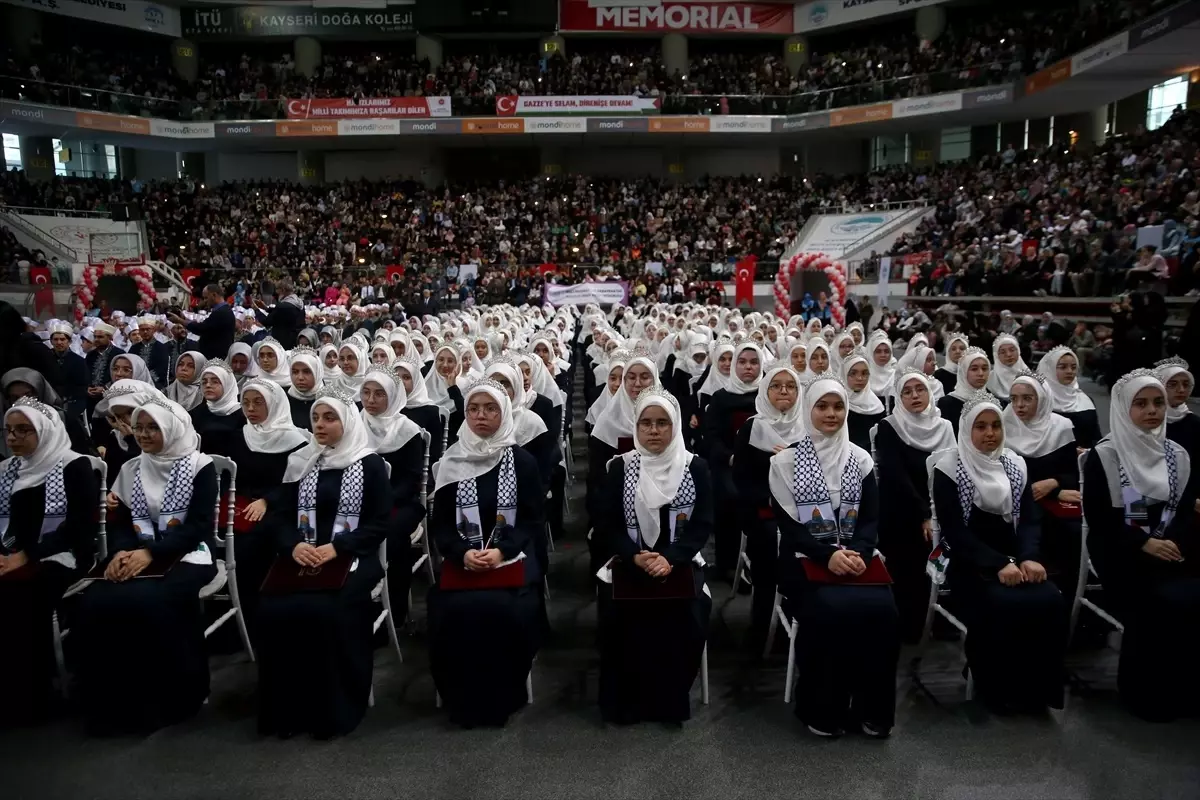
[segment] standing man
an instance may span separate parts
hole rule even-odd
[[[125,352],[111,343],[116,330],[113,326],[103,322],[99,322],[92,327],[94,338],[94,347],[85,360],[88,369],[89,381],[87,392],[89,415],[103,396],[105,390],[112,382],[110,367],[111,359]]]
[[[202,297],[209,310],[207,316],[201,321],[189,322],[179,314],[169,314],[170,321],[182,325],[189,331],[199,336],[197,348],[207,359],[227,357],[228,351],[234,342],[236,323],[232,308],[226,303],[219,285],[210,283],[204,287]]]
[[[140,343],[131,346],[129,352],[140,357],[146,364],[152,375],[155,387],[164,391],[170,379],[171,363],[169,345],[156,339],[157,325],[157,318],[151,315],[147,315],[137,318]]]
[[[260,323],[269,329],[269,335],[275,338],[285,349],[290,350],[295,347],[298,334],[305,326],[304,304],[296,294],[293,280],[285,277],[278,282],[277,287],[282,298],[268,311],[266,305],[260,300],[254,301],[255,308],[254,315]]]
[[[50,343],[58,366],[64,392],[67,413],[72,416],[79,417],[86,413],[88,397],[89,375],[87,365],[84,358],[70,350],[74,330],[70,324],[56,319],[50,325]]]

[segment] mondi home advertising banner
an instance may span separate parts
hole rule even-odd
[[[182,11],[183,36],[198,39],[209,38],[327,36],[364,36],[413,31],[413,8],[389,6],[381,10],[354,8],[318,8],[311,6],[238,6],[187,8]]]
[[[496,116],[559,115],[582,114],[597,115],[627,115],[658,114],[660,106],[660,99],[631,96],[525,96],[504,95],[496,97]]]

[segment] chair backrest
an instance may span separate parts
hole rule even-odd
[[[869,429],[869,433],[870,447],[874,474],[877,481],[879,480],[879,472],[878,459],[876,451],[876,436],[880,422]]]
[[[1086,450],[1077,456],[1077,465],[1079,476],[1079,490],[1081,497],[1081,535],[1080,558],[1080,577],[1086,584],[1086,577],[1090,562],[1087,549],[1087,543],[1089,532],[1087,517],[1083,510],[1082,501],[1085,488],[1084,479],[1085,466],[1090,450]]]
[[[927,485],[930,498],[932,543],[935,547],[940,543],[941,535],[933,493],[934,474],[937,462],[944,456],[957,451],[952,448],[944,448],[930,454],[926,460]]]
[[[98,524],[96,535],[96,551],[99,560],[103,561],[107,556],[107,540],[106,536],[107,504],[106,500],[108,491],[107,474],[107,463],[98,457],[88,455],[87,458],[93,471],[99,477]]]
[[[236,497],[236,482],[237,466],[235,462],[225,456],[213,455],[211,457],[217,476],[217,491],[215,503],[214,533],[218,542],[227,543],[233,540]],[[222,496],[221,485],[224,475],[229,476],[229,487],[227,501],[228,516],[226,521],[224,537],[221,531],[221,502]]]
[[[442,452],[444,453],[449,446],[448,438],[449,436],[449,416],[447,415],[443,421],[442,442]]]
[[[430,456],[431,436],[429,432],[421,430],[420,434],[424,444],[423,467],[423,478],[420,484],[420,501],[423,507],[428,508],[427,504],[428,496],[428,487],[432,478],[431,469]]]

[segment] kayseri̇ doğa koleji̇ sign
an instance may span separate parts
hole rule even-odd
[[[335,36],[370,36],[392,33],[408,33],[413,31],[413,6],[389,6],[379,10],[356,8],[318,8],[311,6],[258,6],[185,8],[182,12],[182,36],[199,39],[259,37]]]

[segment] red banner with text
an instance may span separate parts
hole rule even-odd
[[[565,32],[632,32],[641,33],[674,32],[693,34],[793,34],[793,4],[725,2],[690,2],[686,0],[644,0],[636,5],[622,4],[605,5],[597,0],[560,0],[560,31]]]
[[[348,98],[325,98],[291,99],[286,101],[287,117],[292,120],[307,119],[409,118],[449,118],[451,114],[451,98],[447,96],[425,97],[395,97],[354,99]]]

